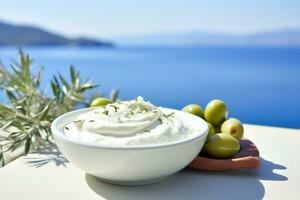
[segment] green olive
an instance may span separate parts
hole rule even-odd
[[[90,107],[93,107],[104,106],[106,105],[113,102],[110,101],[112,100],[110,100],[106,98],[104,98],[100,97],[95,99],[91,102]]]
[[[206,107],[205,110],[204,114],[206,121],[210,122],[213,126],[217,126],[219,125],[226,119],[227,115],[227,108],[224,102],[220,100],[216,99],[209,102]]]
[[[209,130],[207,138],[208,137],[209,137],[215,134],[215,130],[213,126],[208,122],[207,122]]]
[[[230,118],[224,122],[223,123],[221,127],[221,132],[229,134],[239,140],[242,139],[244,131],[243,125],[242,124],[239,120],[234,118]]]
[[[224,133],[219,133],[221,134],[216,134],[208,138],[204,147],[207,154],[215,158],[230,158],[240,151],[240,145],[238,140],[228,134]]]
[[[204,109],[200,108],[202,107],[196,104],[188,104],[190,105],[186,105],[183,109],[182,107],[182,111],[190,113],[200,117],[203,118],[204,115],[203,110]]]

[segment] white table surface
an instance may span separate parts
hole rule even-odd
[[[6,166],[0,169],[0,200],[78,200],[115,199],[119,200],[152,199],[203,199],[207,200],[212,199],[244,199],[290,199],[300,199],[300,130],[277,128],[261,126],[245,125],[245,136],[252,140],[259,148],[261,155],[261,167],[256,170],[246,170],[231,172],[214,173],[210,172],[203,172],[185,169],[178,173],[159,183],[145,186],[120,186],[112,185],[100,182],[69,163],[65,163],[63,158],[50,154],[31,154],[26,157],[22,157],[12,162]]]

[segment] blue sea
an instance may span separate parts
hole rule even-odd
[[[58,73],[68,76],[70,63],[81,71],[82,76],[91,78],[93,82],[101,84],[99,90],[108,95],[111,88],[117,88],[121,90],[120,99],[130,99],[140,95],[146,99],[158,105],[180,109],[186,104],[195,103],[200,104],[203,108],[211,100],[216,98],[224,100],[229,107],[229,117],[235,117],[246,123],[295,128],[300,128],[300,48],[226,47],[118,47],[113,49],[101,48],[77,48],[38,47],[23,49],[26,53],[30,53],[34,60],[34,68],[43,64],[45,68],[45,80],[43,85],[45,89],[50,88],[47,82],[53,74]],[[11,60],[17,58],[17,48],[0,48],[0,58],[5,65],[9,64]]]

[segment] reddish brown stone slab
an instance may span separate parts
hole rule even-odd
[[[204,157],[200,155],[199,155],[190,163],[188,167],[198,170],[209,171],[224,171],[249,168],[258,168],[260,164],[259,152],[257,148],[254,143],[247,139],[242,139],[240,142],[241,147],[241,151],[237,154],[231,159],[215,159]]]

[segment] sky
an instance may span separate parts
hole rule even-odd
[[[128,35],[139,35],[157,33],[165,33],[199,31],[204,31],[219,32],[241,34],[273,30],[292,29],[300,28],[300,0],[229,0],[225,1],[211,0],[107,0],[50,0],[29,0],[25,1],[13,0],[6,1],[2,0],[0,3],[0,20],[21,24],[27,24],[41,27],[73,37],[80,36],[86,36],[96,38],[101,38],[112,39]]]

